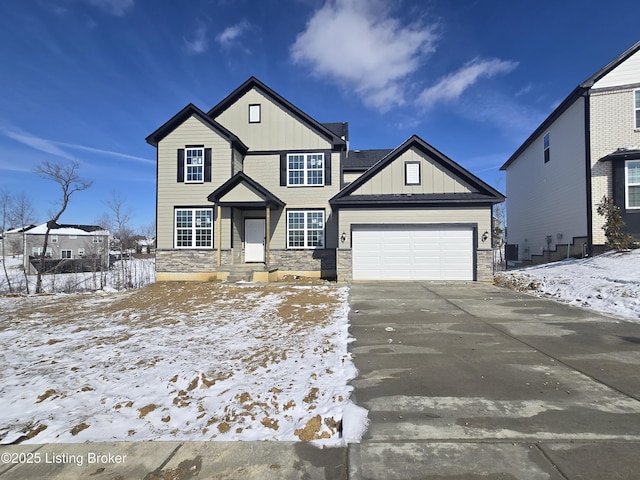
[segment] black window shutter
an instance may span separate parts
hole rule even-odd
[[[212,148],[205,148],[204,153],[204,182],[212,182]]]
[[[287,184],[287,154],[285,153],[281,153],[280,156],[280,186],[286,186]]]
[[[185,153],[184,149],[178,149],[177,152],[177,182],[184,182],[184,157]]]
[[[324,185],[331,185],[331,151],[329,151],[324,153]]]

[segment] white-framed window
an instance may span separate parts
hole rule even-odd
[[[103,243],[103,237],[101,236],[94,236],[93,238],[93,242],[94,244]]]
[[[420,162],[414,161],[406,161],[405,164],[405,185],[420,185],[421,181],[420,174]]]
[[[634,106],[635,124],[635,129],[640,129],[640,89],[636,89],[635,91],[634,89]]]
[[[79,247],[81,248],[78,248],[78,257],[80,258],[84,257],[85,253],[85,249],[83,247]]]
[[[37,257],[41,256],[43,249],[43,247],[32,247],[32,256]],[[51,247],[47,247],[47,252],[45,256],[48,257],[52,257],[52,249]]]
[[[185,148],[185,183],[202,183],[204,180],[204,148],[192,148]]]
[[[58,243],[58,236],[56,235],[51,235],[50,238],[51,243]]]
[[[287,247],[293,249],[315,248],[324,246],[324,210],[289,210],[287,213]]]
[[[211,248],[213,245],[213,209],[179,208],[175,210],[175,242],[176,248]]]
[[[259,104],[250,104],[249,107],[249,123],[260,123],[261,121],[261,105]]]
[[[73,255],[72,250],[68,249],[64,249],[60,251],[60,258],[63,259],[72,259],[73,257]]]
[[[548,163],[550,160],[550,134],[546,133],[543,138],[543,147],[544,163]]]
[[[627,209],[633,209],[640,208],[640,160],[631,160],[625,162],[625,205]]]
[[[324,185],[324,153],[297,153],[297,154],[287,154],[287,186],[320,186]]]

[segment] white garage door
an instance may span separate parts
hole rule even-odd
[[[473,280],[473,230],[469,228],[445,227],[433,227],[413,225],[396,226],[392,225],[359,227],[354,225],[352,234],[353,280]]]

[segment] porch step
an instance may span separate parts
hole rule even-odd
[[[258,264],[249,264],[226,266],[220,267],[218,271],[228,271],[227,282],[236,282],[245,281],[249,282],[253,281],[255,271],[256,272],[275,272],[279,268],[271,266],[268,267],[263,264],[256,263]]]

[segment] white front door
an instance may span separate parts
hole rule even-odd
[[[245,219],[245,262],[265,262],[265,219]]]

